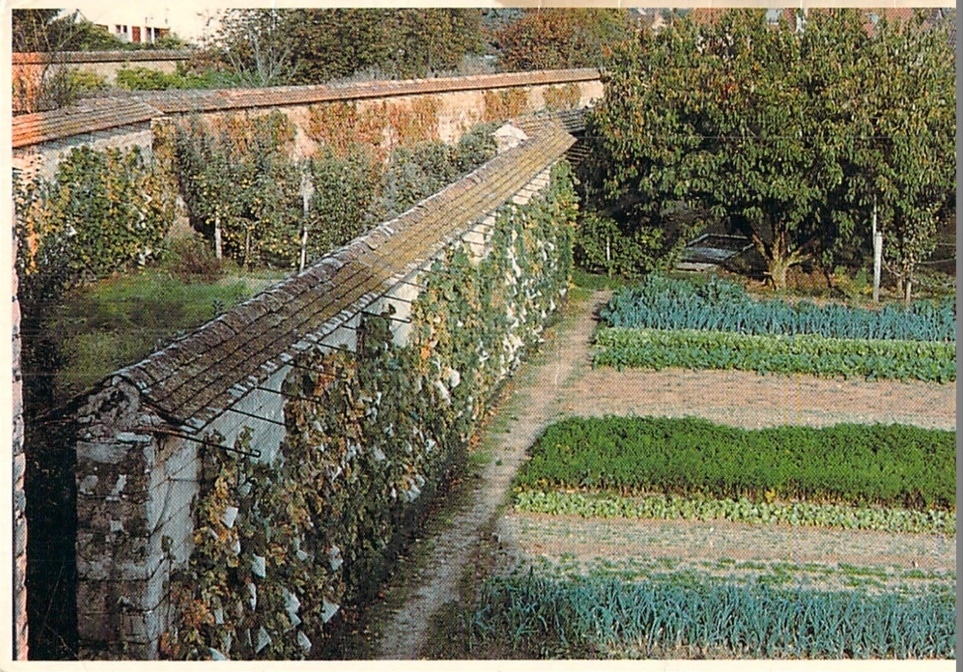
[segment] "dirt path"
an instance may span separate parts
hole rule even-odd
[[[593,313],[610,297],[608,292],[597,292],[588,300],[570,302],[563,322],[548,332],[541,354],[521,370],[511,395],[483,435],[481,445],[494,445],[492,459],[475,478],[466,505],[454,514],[452,521],[422,542],[425,550],[417,568],[392,590],[403,595],[404,605],[391,615],[380,634],[378,659],[415,659],[429,632],[429,619],[443,604],[457,598],[458,586],[482,534],[506,499],[511,479],[524,458],[526,450],[548,423],[569,415],[634,415],[700,416],[716,422],[752,427],[786,424],[823,425],[841,422],[897,422],[951,429],[955,427],[955,386],[883,381],[850,381],[799,376],[765,376],[733,371],[660,371],[591,369],[589,344],[597,324]],[[874,535],[802,533],[798,530],[750,526],[639,521],[561,520],[543,520],[547,539],[553,539],[563,554],[657,557],[667,552],[711,558],[732,557],[737,549],[764,548],[763,556],[834,562],[841,557],[857,563],[884,558],[892,565],[939,568],[955,566],[955,542],[935,539],[909,541]],[[539,525],[530,524],[537,517],[508,515],[496,527],[511,555],[554,555],[538,549]],[[554,528],[567,525],[565,535]]]
[[[405,605],[395,613],[382,631],[378,649],[378,659],[416,659],[428,632],[430,616],[457,595],[458,584],[467,566],[482,529],[490,523],[498,508],[505,500],[510,482],[521,463],[529,446],[556,415],[563,389],[573,375],[588,369],[588,341],[595,328],[594,309],[606,301],[609,294],[598,294],[588,302],[569,302],[563,322],[547,332],[541,354],[519,373],[513,392],[501,412],[510,414],[504,434],[498,435],[492,459],[480,472],[472,487],[469,505],[459,511],[455,520],[427,542],[430,549],[413,576],[407,578],[408,585],[396,588],[407,591]],[[491,427],[481,442],[493,439]]]

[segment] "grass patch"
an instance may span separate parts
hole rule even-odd
[[[216,281],[196,282],[175,278],[158,269],[149,269],[136,274],[104,280],[72,293],[47,317],[45,336],[53,341],[63,361],[61,369],[51,372],[55,381],[55,403],[62,403],[92,386],[117,369],[136,362],[181,336],[198,327],[276,281],[281,276],[267,273],[225,277]]]
[[[591,273],[577,268],[572,271],[572,282],[576,288],[590,291],[609,290],[615,290],[635,283],[633,281],[620,276],[611,276],[603,274]]]

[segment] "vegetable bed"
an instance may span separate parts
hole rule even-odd
[[[757,302],[741,286],[712,277],[702,284],[652,275],[636,286],[619,289],[600,314],[606,326],[597,332],[594,365],[643,368],[736,369],[756,372],[931,381],[943,383],[955,380],[955,305],[951,298],[936,302],[919,301],[908,309],[891,305],[872,310],[838,304],[816,305],[806,300],[792,304],[779,299]]]
[[[921,533],[954,535],[956,530],[956,514],[950,511],[934,510],[923,511],[886,507],[858,507],[845,505],[802,502],[784,503],[725,498],[720,499],[698,498],[659,494],[642,497],[626,497],[604,493],[527,490],[516,492],[513,499],[513,507],[517,512],[556,515],[576,515],[588,518],[618,518],[708,520],[727,520],[740,523],[767,523],[847,529],[873,530],[894,533]]]
[[[818,591],[802,588],[774,588],[764,584],[735,585],[715,582],[693,582],[665,580],[636,583],[600,576],[559,579],[532,572],[490,579],[484,586],[469,623],[470,641],[476,645],[495,642],[524,657],[693,657],[892,658],[953,658],[955,654],[955,602],[952,590],[933,590],[923,595],[871,594],[858,591]]]
[[[955,432],[902,425],[839,425],[823,428],[791,426],[750,430],[718,425],[698,418],[612,417],[599,418],[568,418],[548,427],[532,447],[529,458],[514,479],[514,492],[574,489],[611,492],[622,495],[672,494],[688,497],[746,499],[757,502],[804,500],[819,503],[953,510],[955,499]]]
[[[609,326],[629,328],[692,329],[789,336],[801,334],[817,334],[827,338],[904,340],[954,342],[956,333],[955,305],[952,299],[937,301],[917,301],[909,309],[891,304],[874,310],[837,304],[816,305],[809,301],[800,301],[794,304],[778,299],[763,301],[753,300],[742,286],[710,276],[702,285],[652,274],[637,285],[619,289],[600,314]]]
[[[671,367],[694,369],[735,369],[762,373],[807,374],[828,377],[834,376],[910,380],[945,383],[956,379],[955,344],[948,342],[832,339],[812,334],[793,336],[749,335],[720,331],[602,328],[596,335],[593,365],[601,366],[661,369]]]

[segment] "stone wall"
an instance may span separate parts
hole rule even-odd
[[[12,408],[13,434],[12,441],[13,477],[13,660],[27,660],[28,650],[27,599],[26,588],[26,568],[27,556],[26,552],[27,532],[25,513],[24,479],[26,468],[24,449],[24,437],[22,380],[20,362],[20,309],[17,295],[18,279],[15,267],[13,271],[12,338],[13,355]]]
[[[77,633],[80,657],[152,659],[178,653],[168,634],[173,623],[183,621],[184,604],[171,598],[171,576],[187,567],[198,542],[198,530],[228,530],[235,522],[226,509],[218,514],[220,522],[202,519],[196,504],[218,475],[205,473],[211,451],[226,451],[254,464],[279,466],[290,423],[285,387],[304,354],[316,351],[353,352],[362,317],[381,313],[389,302],[394,306],[393,339],[401,344],[408,339],[406,315],[436,260],[464,242],[477,260],[485,255],[496,211],[524,203],[548,185],[548,172],[575,140],[557,124],[545,123],[531,137],[414,208],[319,261],[314,266],[250,300],[147,359],[117,372],[76,404]],[[505,315],[504,322],[533,334],[556,299],[543,296],[544,308],[536,315]],[[500,375],[507,373],[525,339],[509,331],[503,337]],[[512,272],[506,280],[523,301],[531,301],[535,285]],[[550,243],[540,254],[560,253]],[[509,255],[510,268],[522,270]]]
[[[103,76],[108,84],[116,83],[116,75],[119,70],[125,68],[141,67],[169,74],[174,73],[178,64],[187,61],[190,57],[190,51],[178,50],[125,50],[78,52],[62,52],[55,55],[55,65],[73,68]],[[50,66],[50,55],[43,53],[26,53],[16,52],[12,54],[13,77],[38,78],[44,67]]]
[[[49,181],[53,179],[60,161],[74,148],[85,147],[100,151],[110,148],[127,150],[138,146],[145,156],[150,156],[153,145],[153,137],[152,124],[148,121],[141,123],[128,125],[60,138],[26,148],[14,150],[13,167],[23,173],[25,177],[37,177]]]
[[[462,133],[481,121],[503,120],[547,109],[573,109],[586,107],[602,97],[603,89],[598,70],[579,69],[350,84],[244,89],[155,92],[145,92],[123,97],[91,99],[61,110],[16,116],[13,120],[13,167],[34,171],[47,178],[55,173],[58,161],[74,146],[151,148],[153,124],[180,119],[197,113],[206,119],[242,114],[262,114],[278,108],[289,116],[297,131],[297,152],[303,156],[313,152],[333,117],[341,135],[357,139],[360,125],[377,125],[375,130],[384,148],[430,138],[455,143]]]

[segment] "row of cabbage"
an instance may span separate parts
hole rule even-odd
[[[935,509],[921,510],[881,507],[863,507],[829,503],[761,501],[745,498],[710,498],[657,494],[638,497],[609,493],[550,490],[524,490],[514,494],[514,509],[518,512],[552,515],[567,515],[588,518],[628,518],[656,520],[725,520],[737,523],[825,527],[850,530],[871,530],[888,533],[920,533],[954,535],[956,531],[956,512]]]
[[[760,583],[739,586],[723,582],[672,580],[630,582],[614,577],[595,576],[561,579],[536,572],[493,578],[486,583],[468,625],[471,643],[477,647],[493,642],[521,657],[590,658],[693,658],[697,657],[778,658],[953,658],[955,654],[955,601],[952,589],[934,589],[923,594],[875,594],[858,591],[821,591],[804,588],[779,588]]]
[[[956,380],[955,343],[941,342],[853,339],[832,339],[817,335],[777,336],[744,334],[720,331],[640,329],[632,328],[602,328],[596,333],[593,360],[595,366],[659,369],[669,368],[739,370],[767,374],[805,374],[828,377],[911,380],[945,383]]]
[[[792,303],[779,299],[759,301],[752,298],[741,285],[711,275],[702,283],[656,275],[648,276],[635,286],[620,288],[600,314],[609,326],[630,328],[711,330],[741,333],[787,336],[814,334],[833,339],[868,339],[954,342],[956,332],[955,303],[951,297],[936,301],[917,301],[908,308],[892,304],[875,309],[852,307],[836,303],[817,305],[807,299]]]

